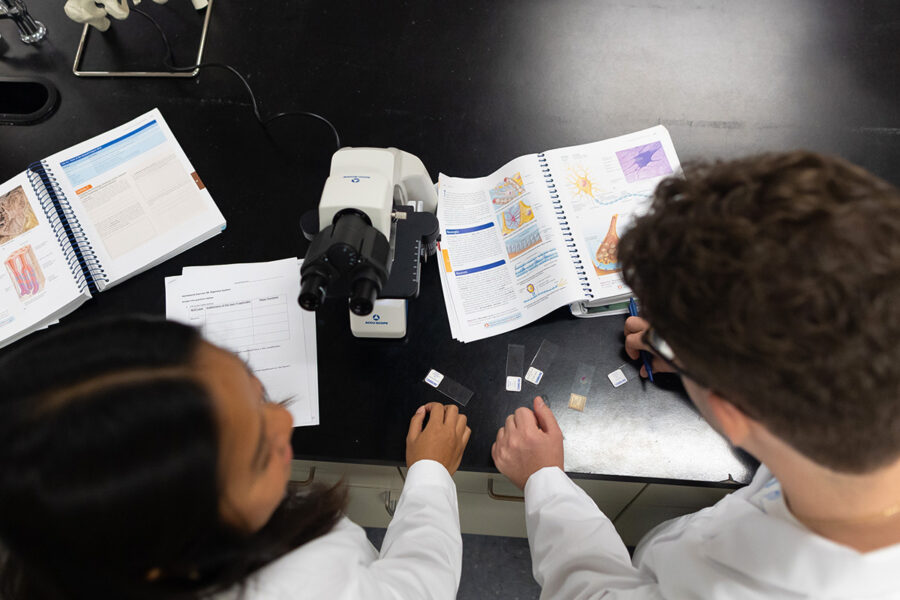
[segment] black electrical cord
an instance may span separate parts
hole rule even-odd
[[[145,12],[136,8],[131,10],[141,15],[150,21],[160,34],[166,49],[166,55],[162,63],[172,71],[185,72],[205,68],[218,68],[228,70],[239,79],[250,96],[253,112],[256,119],[262,127],[266,128],[269,124],[278,119],[290,116],[298,116],[307,117],[319,120],[329,127],[335,139],[336,147],[339,151],[342,146],[340,137],[336,128],[328,119],[318,114],[306,111],[299,111],[281,112],[267,118],[263,118],[260,113],[256,97],[247,81],[238,71],[228,64],[211,62],[205,62],[189,66],[179,67],[174,65],[175,59],[170,43],[165,32],[155,19]]]

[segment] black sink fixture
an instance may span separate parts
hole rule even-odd
[[[32,124],[45,119],[53,113],[58,103],[59,94],[54,84],[42,77],[0,77],[0,125],[19,125]]]

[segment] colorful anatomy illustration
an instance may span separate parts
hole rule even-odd
[[[522,254],[531,248],[541,243],[540,229],[536,226],[529,227],[518,233],[505,239],[505,244],[508,257],[512,259]]]
[[[507,235],[517,230],[522,226],[534,219],[534,213],[530,206],[521,201],[517,203],[501,212],[501,229],[503,235]]]
[[[506,204],[525,193],[525,189],[521,173],[517,173],[512,177],[504,177],[503,182],[490,190],[490,197],[494,205],[501,206]]]
[[[45,278],[31,246],[28,245],[12,253],[5,262],[7,272],[14,283],[14,287],[19,298],[22,299],[28,296],[34,296],[44,287]]]
[[[584,168],[579,166],[569,167],[567,179],[573,195],[577,198],[582,195],[595,200],[597,199],[598,191],[594,189],[594,184],[591,179],[590,173]]]
[[[640,180],[663,176],[673,172],[660,141],[650,143],[616,152],[619,163],[627,182],[631,183]]]
[[[30,207],[26,196],[21,186],[19,186],[0,197],[0,244],[4,243],[36,226],[38,221]]]
[[[612,216],[607,234],[596,251],[594,264],[597,275],[605,275],[617,272],[621,270],[618,262],[617,253],[617,247],[619,239],[616,232],[617,214]]]

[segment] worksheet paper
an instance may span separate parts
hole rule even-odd
[[[98,290],[114,285],[220,233],[226,221],[157,108],[121,126],[44,159],[45,168],[52,174],[69,204],[68,208],[75,217],[100,265],[93,274]]]
[[[287,407],[293,416],[294,426],[319,425],[315,314],[301,309],[296,300],[299,294],[300,279],[298,258],[290,258],[271,262],[183,268],[182,276],[166,277],[166,313],[168,318],[198,327],[210,342],[234,352],[244,359],[265,387],[270,398],[275,402],[289,400]]]

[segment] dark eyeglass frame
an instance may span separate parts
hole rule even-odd
[[[688,371],[676,364],[675,359],[675,353],[669,345],[656,331],[652,326],[646,330],[642,336],[642,342],[658,357],[677,373],[683,377],[687,377],[705,388],[705,384],[699,379]]]
[[[679,375],[690,379],[701,387],[709,388],[706,383],[675,363],[675,354],[671,347],[652,327],[646,330],[642,336],[642,340],[645,345],[650,348],[653,354],[661,359]],[[737,408],[752,418],[758,419],[759,417],[757,413],[752,406],[748,407],[734,403]],[[722,398],[728,398],[728,396],[713,388],[710,389],[715,393]]]

